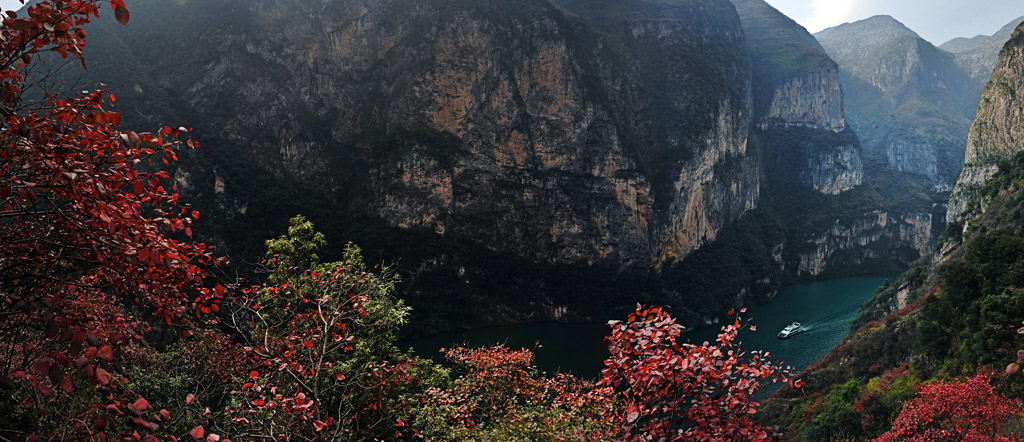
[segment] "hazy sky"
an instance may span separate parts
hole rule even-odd
[[[1024,15],[1024,0],[766,0],[772,5],[804,26],[813,33],[828,27],[881,14],[891,15],[937,46],[955,37],[972,37],[979,34],[990,35],[1016,17]],[[18,9],[22,4],[17,0],[0,0],[0,9]]]
[[[1017,17],[1024,15],[1024,1],[1020,0],[766,0],[772,5],[801,24],[813,33],[829,27],[878,15],[891,15],[935,45],[939,45],[955,37],[972,37],[979,34],[990,35]]]

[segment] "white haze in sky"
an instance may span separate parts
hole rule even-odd
[[[856,0],[774,0],[769,3],[779,3],[775,7],[800,23],[812,33],[850,20],[854,15]]]
[[[1024,1],[1020,0],[766,0],[770,4],[808,29],[812,33],[847,22],[856,21],[876,15],[890,15],[936,46],[956,37],[972,37],[980,34],[991,35],[1008,23],[1024,14]]]
[[[9,10],[17,10],[21,8],[23,4],[17,0],[0,0],[0,6],[4,11]]]
[[[941,44],[955,37],[972,37],[979,34],[991,35],[1012,20],[1024,14],[1024,0],[767,0],[770,4],[801,24],[813,33],[829,27],[878,15],[891,15],[935,45]],[[21,3],[17,0],[0,0],[0,9],[20,9]],[[110,13],[109,8],[103,8],[100,13]],[[131,10],[131,0],[127,5]]]

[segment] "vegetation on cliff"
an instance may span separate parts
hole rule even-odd
[[[808,385],[801,391],[784,389],[767,405],[763,421],[783,423],[791,440],[830,441],[837,438],[894,440],[890,428],[912,418],[899,418],[905,402],[915,397],[915,388],[930,382],[994,373],[1017,360],[1021,342],[1016,330],[1024,319],[1024,274],[1019,270],[1024,267],[1024,213],[1024,153],[1018,153],[1012,161],[1003,161],[999,171],[984,187],[976,204],[987,203],[977,218],[949,227],[934,255],[922,259],[912,269],[883,288],[874,300],[867,304],[851,333],[828,357],[799,375]],[[1024,399],[1024,377],[1017,375],[993,375],[990,380],[998,396],[1016,400]],[[1019,422],[1020,410],[1015,407],[1008,422]],[[1014,424],[1001,429],[1017,436]],[[997,403],[1018,404],[994,397]]]
[[[916,262],[909,271],[887,284],[872,301],[865,305],[850,333],[832,353],[799,375],[807,384],[803,390],[783,389],[766,405],[762,420],[783,424],[790,440],[813,441],[856,440],[1020,440],[1024,378],[1018,372],[1021,361],[1019,327],[1024,318],[1024,273],[1020,272],[1024,262],[1024,153],[1004,142],[981,144],[1002,154],[989,159],[992,171],[973,184],[970,199],[959,203],[964,217],[953,220],[931,254]],[[976,138],[1011,139],[1019,124],[1013,116],[1020,110],[1009,97],[996,107],[982,99],[975,127],[979,121],[990,123]],[[996,83],[1019,79],[1021,71],[1015,62],[1024,41],[1015,38],[1008,41],[986,93],[999,98]],[[965,172],[960,181],[976,179]]]

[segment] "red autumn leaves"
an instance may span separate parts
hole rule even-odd
[[[967,441],[1009,442],[1019,440],[1003,435],[1003,429],[1013,419],[1018,419],[1024,411],[1018,401],[999,396],[990,384],[986,375],[978,375],[963,381],[938,381],[926,384],[919,388],[917,397],[906,404],[894,422],[892,429],[875,439],[874,442],[922,442],[946,440]]]
[[[735,341],[741,325],[739,320],[723,328],[715,344],[692,345],[683,343],[680,336],[685,328],[660,307],[643,308],[639,306],[626,322],[611,321],[612,333],[607,339],[611,353],[599,385],[612,387],[618,392],[616,400],[622,409],[622,424],[635,440],[656,439],[697,441],[744,440],[769,440],[773,438],[771,431],[755,423],[751,418],[758,404],[753,398],[766,381],[781,382],[787,380],[789,371],[770,362],[769,355],[756,351],[748,353],[739,348]],[[677,422],[687,422],[682,430]]]
[[[194,217],[157,165],[168,164],[182,144],[174,139],[181,131],[159,134],[119,130],[120,114],[108,110],[116,97],[100,90],[61,98],[49,95],[41,102],[22,103],[23,88],[32,83],[25,76],[25,68],[45,53],[81,58],[86,36],[81,27],[100,14],[97,0],[39,1],[26,7],[24,17],[7,11],[0,30],[0,253],[0,340],[11,343],[2,357],[9,371],[0,375],[4,385],[18,390],[24,407],[39,407],[48,421],[69,426],[69,434],[104,436],[115,427],[110,420],[126,420],[134,433],[144,436],[161,429],[166,410],[154,411],[126,387],[119,358],[150,328],[138,315],[151,313],[170,324],[188,312],[190,293],[200,288],[209,268],[217,262],[209,246],[189,239]],[[129,17],[123,0],[113,0],[110,5],[118,21],[126,23]],[[93,404],[69,404],[68,397],[95,397]]]

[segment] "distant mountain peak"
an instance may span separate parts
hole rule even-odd
[[[919,68],[922,58],[941,58],[937,49],[913,31],[892,17],[885,15],[878,15],[851,23],[847,23],[818,32],[814,35],[832,59],[836,61],[842,69],[885,92],[891,92],[904,86]]]
[[[1004,34],[1008,36],[1012,36],[1018,27],[1020,23],[1024,22],[1024,16],[1020,16],[1015,19],[1002,27],[994,36],[998,36]]]
[[[889,15],[876,15],[859,21],[869,23],[883,23],[897,26],[905,28],[907,27],[901,22]]]
[[[866,157],[885,162],[895,170],[922,175],[931,180],[936,190],[950,187],[961,167],[967,131],[981,91],[982,83],[975,81],[955,61],[953,54],[939,49],[890,16],[876,16],[824,30],[815,35],[830,57],[837,62],[842,71],[849,121],[861,140]],[[920,128],[915,131],[905,128]]]
[[[940,48],[955,54],[957,64],[967,71],[975,80],[983,83],[988,80],[996,63],[1000,51],[1008,40],[1012,37],[1017,26],[1024,21],[1024,15],[1011,21],[992,35],[980,35],[970,38],[959,37],[942,44]]]
[[[940,45],[939,48],[951,52],[955,54],[971,50],[976,48],[992,37],[985,35],[978,35],[970,38],[962,37],[954,38]]]
[[[918,34],[893,17],[888,15],[877,15],[862,20],[846,23],[823,30],[815,34],[818,39],[827,38],[832,35],[840,35],[847,34],[852,32],[859,33],[869,32],[890,38],[897,38],[906,37],[923,40],[923,38]]]
[[[1001,47],[1013,34],[1018,25],[1024,21],[1024,16],[1016,18],[1005,25],[992,35],[980,34],[970,38],[962,37],[953,38],[939,46],[940,48],[954,53],[955,54],[974,50],[988,43],[994,43]]]

